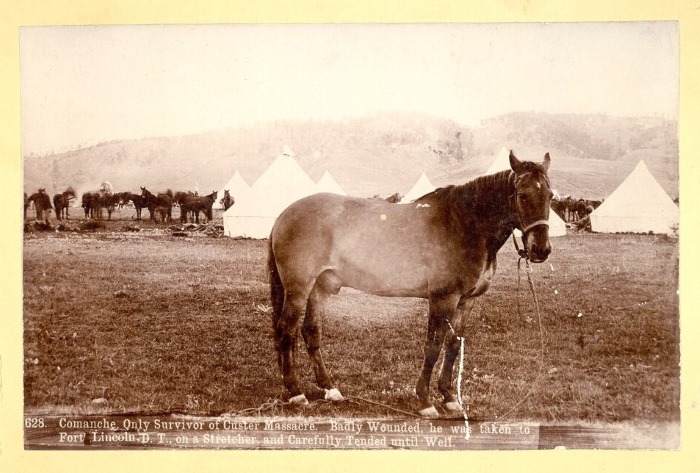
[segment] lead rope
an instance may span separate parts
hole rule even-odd
[[[528,284],[532,293],[537,315],[540,343],[539,371],[535,380],[525,395],[510,409],[499,416],[495,416],[496,419],[503,418],[509,415],[519,407],[532,393],[539,384],[544,374],[544,360],[545,348],[540,309],[534,283],[531,275],[532,270],[527,257],[521,255],[517,262],[518,276],[518,294],[519,296],[521,281],[521,260],[525,259],[525,268],[524,272],[527,274]],[[518,303],[518,314],[521,319],[520,308]],[[518,250],[519,254],[526,250]],[[516,247],[517,250],[517,242]]]
[[[465,425],[465,440],[470,440],[470,430],[468,422],[468,418],[465,407],[462,400],[461,385],[462,387],[462,374],[464,370],[464,355],[465,351],[464,349],[465,337],[457,335],[449,320],[445,319],[453,335],[460,341],[459,362],[459,368],[457,376],[457,402],[460,409],[461,410]]]

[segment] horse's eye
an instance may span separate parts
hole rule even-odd
[[[522,200],[523,201],[527,199],[527,196],[526,195],[522,193],[518,193],[518,199]]]

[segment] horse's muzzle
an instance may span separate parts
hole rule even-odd
[[[548,240],[544,246],[535,245],[531,245],[528,251],[528,255],[531,262],[540,263],[546,261],[548,257],[551,252],[551,245]]]
[[[528,257],[531,262],[538,263],[546,261],[552,249],[549,238],[547,225],[542,225],[531,229],[530,232],[526,234],[526,240],[524,241],[524,245],[527,250]]]

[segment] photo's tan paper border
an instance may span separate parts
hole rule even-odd
[[[187,0],[1,0],[0,7],[0,199],[5,223],[0,234],[0,417],[0,471],[14,472],[53,471],[170,471],[283,471],[287,472],[400,470],[422,471],[458,469],[462,471],[542,470],[565,471],[686,471],[699,465],[700,386],[698,382],[700,331],[696,277],[700,251],[694,246],[699,214],[694,208],[700,183],[700,124],[698,118],[700,75],[700,0],[568,0],[564,1],[548,0],[292,0],[284,2],[269,0]],[[681,70],[680,139],[681,262],[680,266],[682,379],[681,408],[681,451],[666,452],[582,451],[522,452],[412,452],[318,451],[296,452],[229,451],[117,451],[103,452],[23,451],[22,248],[21,218],[22,168],[20,137],[19,27],[25,26],[56,25],[243,23],[372,23],[644,21],[669,20],[679,21]],[[607,69],[600,74],[615,74]]]

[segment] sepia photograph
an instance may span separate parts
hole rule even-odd
[[[678,269],[679,210],[678,173],[679,35],[676,21],[576,24],[188,25],[23,27],[20,31],[21,121],[24,199],[23,278],[25,448],[31,449],[170,448],[291,449],[526,449],[551,448],[678,449],[680,402]]]
[[[347,452],[388,451],[437,452],[547,450],[678,452],[682,447],[680,243],[688,234],[680,213],[681,24],[674,20],[570,22],[276,23],[24,25],[18,28],[22,217],[21,237],[21,448],[26,452],[144,451]]]

